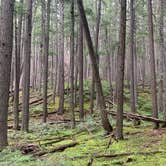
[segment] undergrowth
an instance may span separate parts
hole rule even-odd
[[[69,123],[59,124],[44,124],[40,122],[42,117],[36,118],[31,118],[30,127],[30,133],[24,133],[21,131],[17,131],[9,130],[9,147],[0,153],[0,166],[10,166],[8,165],[17,166],[86,166],[91,159],[93,158],[93,166],[129,166],[133,165],[138,166],[162,166],[166,165],[165,153],[161,153],[150,155],[140,155],[136,153],[142,152],[161,151],[166,151],[166,129],[153,130],[153,125],[142,121],[140,126],[133,126],[133,122],[124,120],[124,140],[118,142],[113,138],[109,137],[105,137],[105,133],[101,126],[99,111],[95,110],[95,116],[91,116],[87,115],[85,121],[77,124],[75,129],[72,130]],[[49,153],[40,158],[37,158],[31,155],[24,155],[19,151],[17,147],[26,144],[33,144],[39,147],[41,151],[51,149],[58,146],[72,142],[73,141],[78,142],[78,145],[67,149],[61,152]],[[137,101],[137,110],[141,115],[151,116],[152,107],[150,94],[146,91],[139,91]],[[123,153],[134,153],[125,157],[109,158],[94,158],[92,156],[102,154],[120,154]],[[129,90],[125,89],[124,94],[125,100],[124,111],[130,111],[130,95]],[[84,95],[88,101],[89,97],[91,85],[89,81],[85,81],[84,86],[86,92]],[[42,112],[42,106],[38,106],[31,108],[31,115],[36,115]],[[65,100],[65,117],[70,118],[68,96]],[[49,104],[49,112],[57,110],[58,106],[58,97],[56,97],[56,104]],[[104,95],[108,95],[109,89],[109,84],[106,82],[102,82]],[[109,120],[115,129],[116,121],[110,115]],[[89,101],[84,102],[85,111],[89,111]],[[76,108],[77,112],[76,113],[77,120],[79,120],[78,112],[78,108]],[[159,114],[160,118],[162,118],[162,113]],[[82,157],[80,159],[76,157]]]

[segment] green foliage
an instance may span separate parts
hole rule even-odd
[[[17,15],[24,14],[25,14],[26,8],[25,9],[25,4],[23,3],[22,5],[21,3],[16,1],[15,4],[15,12]]]
[[[44,160],[46,161],[42,161],[38,159],[36,159],[29,155],[22,155],[20,151],[9,148],[8,148],[4,150],[0,153],[0,165],[3,166],[10,166],[8,165],[17,166],[24,166],[22,165],[31,166],[46,166],[44,165],[52,166],[53,163],[50,161]]]
[[[150,115],[151,115],[152,109],[152,103],[150,98],[148,98],[150,97],[146,95],[148,94],[143,93],[138,96],[138,100],[137,105],[138,103],[138,109],[141,114]]]

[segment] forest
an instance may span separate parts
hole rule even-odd
[[[0,166],[120,166],[166,166],[166,43],[165,39],[166,35],[166,0],[161,0],[0,0]]]

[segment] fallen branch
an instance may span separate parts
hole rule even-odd
[[[73,147],[79,144],[77,143],[79,142],[72,142],[68,144],[61,145],[50,150],[44,151],[39,152],[34,154],[34,156],[42,156],[46,154],[51,153],[63,151],[68,148]]]
[[[110,158],[123,157],[133,155],[151,155],[161,153],[166,153],[165,151],[154,151],[150,152],[134,152],[126,153],[112,154],[95,154],[90,157],[94,158]],[[80,159],[87,158],[90,156],[86,155],[84,156],[78,156],[70,157],[68,158],[73,160],[76,159]]]
[[[166,121],[151,117],[143,116],[138,114],[128,113],[124,112],[123,115],[123,117],[128,119],[131,120],[139,120],[137,121],[141,120],[149,122],[154,122],[166,124]],[[116,112],[114,111],[109,111],[108,113],[112,115],[112,116],[116,116]]]

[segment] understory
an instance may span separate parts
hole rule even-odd
[[[156,165],[158,166],[162,166],[166,164],[166,160],[165,156],[166,152],[166,128],[161,128],[157,130],[153,130],[153,123],[141,121],[140,126],[134,126],[132,121],[124,120],[124,140],[118,142],[113,135],[107,136],[101,126],[99,111],[95,110],[94,116],[89,116],[89,101],[85,102],[86,117],[84,122],[79,122],[78,110],[76,107],[76,122],[77,124],[75,129],[71,129],[70,124],[70,114],[68,101],[66,96],[65,111],[64,115],[51,114],[51,112],[56,112],[58,100],[56,96],[56,105],[50,104],[49,107],[48,123],[43,124],[41,115],[42,109],[42,105],[35,106],[31,108],[30,129],[29,133],[24,133],[21,131],[14,131],[13,129],[9,129],[9,147],[0,153],[0,166],[6,166],[10,165],[15,166],[56,166],[82,166],[91,165],[95,166],[110,165],[121,165],[152,166]],[[138,112],[143,115],[150,116],[151,114],[151,98],[148,89],[143,92],[139,92],[138,103]],[[130,110],[129,103],[129,91],[125,89],[125,100],[124,111],[126,112]],[[115,120],[110,116],[109,118],[111,123],[115,128]],[[12,114],[9,117],[9,126],[12,126]]]

